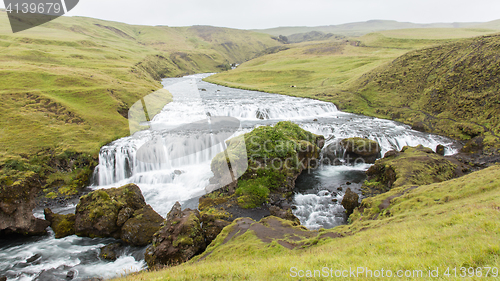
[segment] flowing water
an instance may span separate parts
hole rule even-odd
[[[115,187],[134,182],[140,187],[147,202],[161,215],[165,217],[175,202],[179,201],[184,208],[196,208],[199,197],[206,193],[205,188],[213,175],[210,169],[211,159],[224,149],[222,142],[214,140],[213,133],[207,138],[200,137],[189,124],[216,116],[229,116],[239,119],[239,127],[224,136],[237,136],[263,125],[271,125],[284,120],[293,121],[307,131],[326,136],[326,146],[346,137],[364,137],[379,141],[383,154],[389,150],[421,144],[434,149],[439,144],[445,145],[447,155],[456,153],[456,144],[448,138],[414,131],[407,126],[396,122],[340,112],[333,104],[314,100],[223,87],[201,81],[208,73],[177,78],[163,79],[163,86],[172,93],[174,99],[147,124],[150,128],[113,142],[102,148],[91,188],[95,189]],[[0,242],[0,276],[5,275],[11,280],[66,280],[67,271],[75,272],[75,280],[94,276],[111,277],[137,271],[145,267],[143,259],[144,248],[125,247],[123,254],[115,261],[103,261],[98,258],[99,248],[117,240],[81,238],[74,236],[58,239],[50,232],[49,236]],[[347,186],[358,192],[369,165],[361,163],[356,165],[322,166],[316,170],[298,177],[294,203],[294,213],[308,229],[330,228],[345,222],[344,211],[340,203]],[[74,211],[74,205],[53,211],[62,213]],[[153,140],[160,140],[150,149],[142,149]],[[35,216],[43,217],[42,210],[35,210]],[[35,260],[26,262],[33,255]],[[174,156],[178,151],[182,151],[181,155]]]

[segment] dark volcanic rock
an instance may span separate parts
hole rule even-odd
[[[340,144],[346,151],[344,157],[349,165],[351,163],[356,163],[360,160],[366,163],[374,163],[376,159],[380,157],[381,148],[378,142],[368,139],[356,137],[354,138],[349,138],[341,140]]]
[[[163,265],[176,265],[187,261],[195,255],[203,251],[206,247],[204,233],[201,227],[200,216],[198,210],[193,210],[189,209],[181,210],[180,204],[176,203],[168,215],[166,220],[160,230],[154,234],[153,243],[147,250],[145,254],[145,259],[149,268],[154,268]]]
[[[121,230],[121,239],[125,242],[129,244],[140,246],[144,246],[149,244],[152,242],[153,236],[160,228],[162,223],[165,220],[161,216],[152,209],[151,206],[148,205],[143,208],[134,212],[133,217],[126,221]]]
[[[436,153],[442,156],[446,155],[445,154],[445,147],[443,145],[439,144],[440,145],[437,145],[436,149]]]
[[[359,206],[359,201],[358,203],[359,197],[359,195],[352,191],[351,190],[350,188],[347,188],[346,192],[341,203],[344,208],[346,209],[347,216],[348,216],[352,213],[355,208]]]
[[[100,248],[100,252],[99,256],[101,259],[110,260],[116,260],[119,256],[122,249],[122,245],[119,243],[112,243]]]
[[[75,215],[73,214],[62,215],[53,213],[50,208],[45,208],[44,212],[46,220],[50,222],[50,225],[55,234],[55,238],[62,238],[71,235],[75,234]]]
[[[159,228],[164,219],[158,214],[148,205],[146,205],[144,198],[139,188],[134,184],[129,184],[119,188],[103,189],[92,192],[82,197],[76,208],[75,229],[76,234],[80,236],[97,237],[108,237],[121,238],[123,241],[132,245],[143,246],[150,243],[153,235]]]
[[[219,219],[218,220],[216,216],[206,214],[202,214],[201,217],[202,228],[203,232],[204,232],[206,245],[209,245],[217,236],[222,230],[225,227],[230,224],[228,221],[223,220]]]
[[[46,229],[50,223],[42,219],[34,218],[32,211],[36,205],[35,197],[40,190],[40,184],[37,175],[34,174],[19,182],[16,182],[11,185],[4,185],[0,186],[0,237],[5,236],[25,236],[42,235],[46,234]]]

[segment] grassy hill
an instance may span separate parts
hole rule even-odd
[[[471,26],[471,28],[477,28],[481,29],[481,28],[485,29],[500,30],[500,20],[495,20],[493,21],[492,21],[475,25]]]
[[[225,228],[204,253],[187,263],[155,272],[144,272],[127,276],[119,280],[288,280],[301,270],[304,277],[309,269],[312,275],[317,269],[316,278],[330,279],[333,275],[324,275],[323,268],[327,268],[326,273],[335,275],[337,270],[357,271],[358,267],[374,270],[390,270],[395,278],[397,274],[409,274],[407,280],[429,280],[429,270],[439,270],[439,279],[459,280],[462,266],[467,270],[471,267],[476,268],[481,267],[484,278],[489,267],[498,267],[500,260],[500,248],[498,242],[500,238],[500,223],[498,219],[500,208],[500,167],[499,165],[450,181],[413,188],[404,186],[364,201],[364,213],[355,210],[351,224],[316,232],[313,238],[302,241],[294,241],[291,236],[289,241],[304,246],[293,249],[288,249],[276,241],[262,240],[254,232],[248,231],[239,237],[230,231],[234,224]],[[319,240],[318,238],[332,232],[343,237]],[[348,280],[374,279],[361,274],[355,278],[347,273]],[[490,268],[488,278],[495,278]],[[456,267],[457,276],[452,270]],[[445,276],[447,267],[449,276]]]
[[[442,23],[420,24],[405,22],[401,22],[389,20],[372,20],[364,22],[359,22],[336,25],[309,27],[280,27],[267,29],[253,30],[260,32],[276,36],[281,35],[287,36],[299,33],[307,33],[312,31],[316,31],[326,33],[332,33],[337,35],[352,36],[361,36],[369,33],[387,30],[408,29],[433,28],[467,28],[478,25],[480,23]],[[483,29],[488,27],[479,27]]]
[[[315,43],[303,43],[294,45],[288,50],[258,58],[243,64],[237,69],[209,77],[208,81],[230,86],[319,99],[336,103],[343,110],[377,117],[394,119],[411,125],[415,124],[428,131],[466,140],[479,135],[484,136],[487,146],[498,146],[500,108],[498,102],[498,75],[500,59],[497,53],[500,37],[495,35],[465,39],[450,39],[454,37],[468,37],[471,33],[454,30],[432,29],[413,30],[387,31],[365,35],[355,40]]]
[[[40,174],[40,162],[48,162],[44,157],[57,155],[67,150],[86,154],[95,159],[101,146],[115,139],[128,135],[127,111],[130,106],[144,96],[161,88],[160,78],[203,72],[215,72],[228,69],[231,63],[241,63],[254,57],[267,48],[282,45],[268,35],[254,32],[204,26],[170,28],[163,26],[136,26],[81,17],[61,17],[49,23],[20,33],[12,34],[6,12],[0,12],[0,164],[2,176],[9,175],[2,183],[15,181],[16,175],[33,171]]]

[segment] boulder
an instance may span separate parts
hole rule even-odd
[[[198,210],[193,210],[189,209],[181,210],[180,204],[176,203],[169,213],[160,230],[154,234],[153,245],[147,248],[145,255],[145,259],[150,269],[164,265],[176,265],[187,261],[195,255],[205,250],[206,246],[205,239],[200,220],[200,214]]]
[[[147,205],[145,207],[134,212],[133,216],[124,223],[121,229],[121,234],[120,238],[125,242],[132,245],[140,246],[144,246],[149,244],[152,242],[153,236],[160,228],[162,223],[165,220],[160,215],[153,210],[151,206]]]
[[[46,229],[50,224],[48,221],[34,217],[32,211],[36,205],[36,196],[40,190],[40,185],[38,176],[32,173],[25,178],[25,179],[14,182],[9,185],[2,184],[0,187],[0,237],[11,236],[33,236],[46,234]]]
[[[100,248],[100,252],[99,256],[101,259],[110,260],[114,261],[115,260],[119,257],[120,253],[123,249],[123,248],[122,244],[118,243],[112,243]]]
[[[345,149],[345,153],[344,158],[348,164],[351,163],[359,163],[359,159],[365,163],[374,163],[380,156],[381,149],[379,143],[370,139],[355,137],[351,138],[344,139],[340,141],[340,145]]]
[[[46,220],[50,222],[50,226],[55,234],[55,238],[61,238],[75,234],[75,215],[73,214],[62,215],[53,213],[49,208],[44,209],[44,213]]]
[[[347,216],[348,216],[353,213],[354,209],[359,206],[359,201],[358,203],[359,197],[359,195],[352,191],[351,190],[350,188],[347,188],[346,192],[343,198],[341,203],[342,205],[346,210]]]
[[[445,154],[445,147],[442,145],[440,144],[436,146],[436,153],[442,156],[446,155]]]
[[[114,188],[97,190],[81,197],[76,209],[75,216],[75,231],[78,236],[93,237],[114,237],[132,245],[143,246],[151,242],[153,234],[160,228],[163,218],[158,214],[148,205],[146,205],[144,198],[138,186],[134,184],[129,184],[118,188]]]

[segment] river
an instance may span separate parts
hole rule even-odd
[[[306,130],[325,136],[326,145],[348,137],[364,137],[376,140],[381,144],[382,154],[392,149],[400,149],[406,145],[414,146],[420,144],[434,149],[439,144],[445,145],[447,155],[457,153],[457,144],[452,140],[444,137],[411,130],[409,126],[391,121],[341,112],[333,104],[314,100],[224,87],[202,81],[208,74],[199,74],[178,78],[166,78],[161,83],[173,96],[173,101],[165,106],[149,123],[150,129],[137,132],[130,136],[115,141],[102,148],[91,188],[95,189],[115,187],[134,182],[140,187],[147,202],[164,218],[177,200],[185,207],[197,208],[198,198],[206,193],[205,188],[213,175],[210,169],[211,159],[219,152],[223,151],[223,146],[207,144],[202,140],[194,141],[188,132],[182,131],[186,124],[207,119],[211,116],[229,116],[237,118],[241,124],[232,136],[240,135],[262,125],[271,125],[284,120],[293,121]],[[0,276],[5,275],[10,280],[65,280],[69,271],[74,272],[76,280],[97,276],[109,278],[141,270],[146,266],[143,260],[144,248],[127,247],[122,255],[115,261],[103,261],[98,258],[99,248],[117,240],[111,239],[94,239],[71,236],[56,240],[49,228],[49,236],[0,241]],[[365,178],[364,172],[369,168],[368,164],[333,166],[325,165],[314,171],[302,175],[298,178],[294,198],[294,213],[308,229],[330,228],[345,223],[344,210],[340,203],[347,187],[359,192],[360,187]],[[187,156],[170,161],[143,161],[137,154],[137,150],[160,133],[164,139],[177,141],[164,143],[167,160],[171,151],[183,149]],[[74,212],[75,204],[54,209],[55,212],[65,213]],[[43,218],[43,210],[34,209],[35,216]],[[26,262],[30,257],[34,257],[35,261]],[[158,153],[153,150],[147,153]]]

